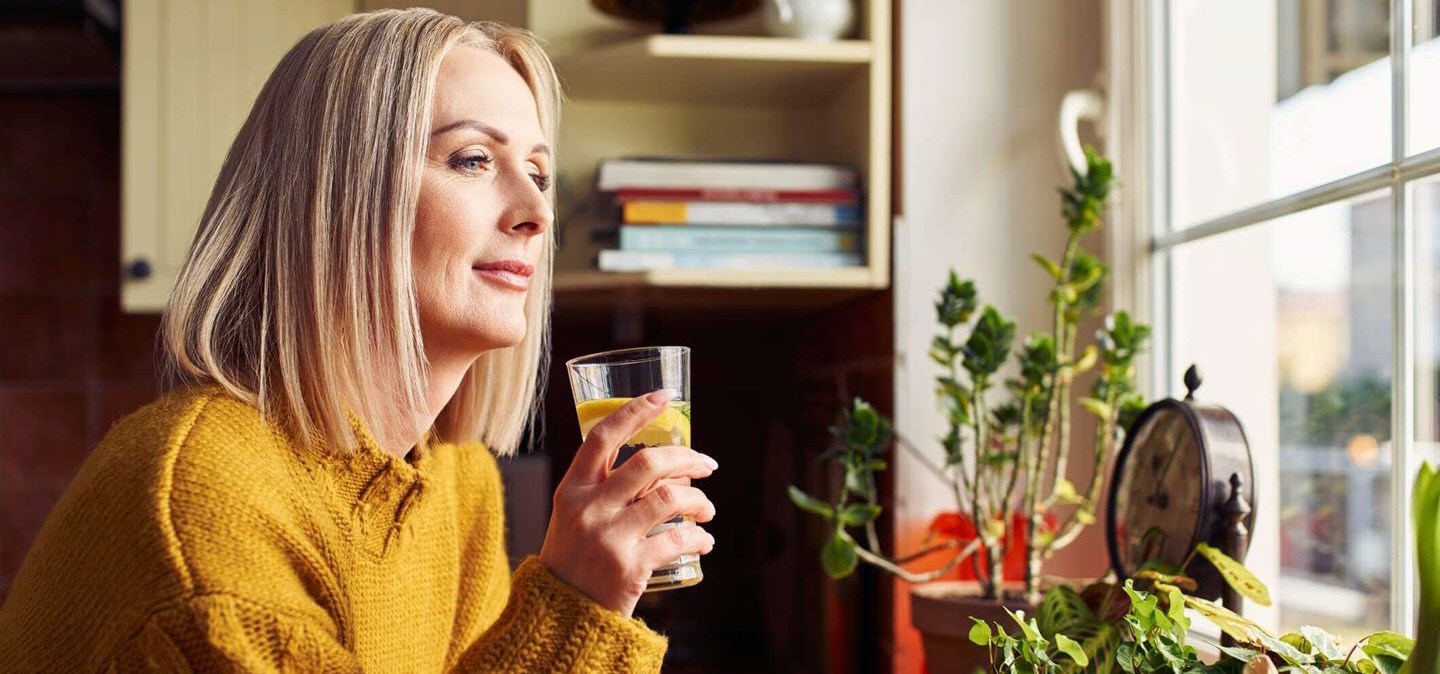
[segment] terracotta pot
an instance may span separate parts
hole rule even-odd
[[[1035,614],[1035,607],[1021,598],[1022,584],[1005,584],[1004,601],[983,599],[979,583],[972,581],[943,581],[914,586],[911,591],[912,623],[921,633],[929,674],[973,674],[977,669],[988,671],[990,665],[988,648],[972,644],[968,637],[973,617],[992,623],[998,623],[1010,631],[1013,624],[1004,609]]]

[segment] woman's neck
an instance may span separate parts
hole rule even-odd
[[[477,358],[478,354],[456,355],[427,354],[429,366],[428,388],[426,392],[427,410],[422,410],[407,428],[401,419],[387,429],[375,429],[375,440],[384,451],[397,457],[403,459],[434,424],[440,413],[453,397],[464,377]]]

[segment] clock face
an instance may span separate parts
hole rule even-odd
[[[1155,560],[1179,566],[1189,554],[1199,522],[1206,481],[1199,438],[1184,413],[1175,408],[1162,408],[1149,416],[1135,434],[1115,488],[1115,524],[1113,533],[1122,568],[1131,573],[1148,561]]]

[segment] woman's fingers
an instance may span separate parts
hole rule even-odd
[[[591,428],[576,455],[564,480],[577,480],[582,484],[594,484],[604,480],[620,446],[629,438],[637,434],[646,425],[660,416],[672,396],[664,390],[631,400]]]
[[[679,524],[660,533],[645,539],[640,546],[640,554],[643,561],[650,569],[656,569],[672,563],[678,558],[685,555],[705,555],[712,551],[715,539],[700,526],[692,524]]]
[[[701,478],[709,476],[718,466],[714,459],[689,448],[680,446],[658,446],[644,448],[638,451],[610,475],[603,487],[611,496],[623,504],[627,504],[643,496],[663,481],[672,481],[685,478]]]
[[[643,498],[626,508],[621,518],[626,528],[642,535],[658,525],[680,515],[688,515],[698,522],[707,522],[713,519],[716,513],[713,503],[697,488],[667,483],[658,486]]]

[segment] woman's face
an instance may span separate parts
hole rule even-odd
[[[521,76],[497,54],[474,47],[460,46],[443,60],[436,84],[431,132],[422,175],[412,252],[422,336],[431,361],[442,355],[476,356],[485,351],[518,344],[526,333],[525,301],[552,225],[552,210],[545,196],[552,170],[533,95]]]

